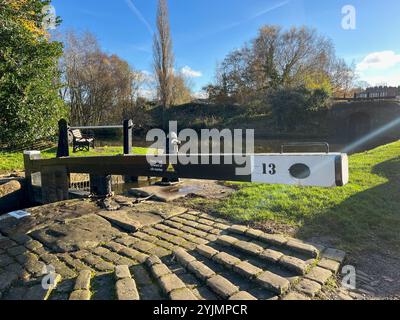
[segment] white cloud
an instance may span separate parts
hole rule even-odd
[[[183,75],[189,78],[196,78],[201,77],[203,76],[202,72],[193,70],[193,69],[188,66],[184,66],[180,71],[182,74]]]
[[[154,74],[146,70],[142,70],[141,72],[140,70],[141,77],[141,81],[143,81],[140,86],[138,92],[138,96],[141,97],[145,98],[148,100],[153,100],[155,99],[157,95],[157,91],[155,88],[155,84],[156,78],[155,80]]]
[[[138,96],[141,97],[146,98],[148,100],[153,100],[157,97],[157,93],[155,89],[153,89],[139,88]]]
[[[143,81],[146,82],[151,83],[156,81],[154,74],[146,70],[141,70],[143,71],[140,71],[142,78]]]
[[[207,93],[203,91],[197,91],[199,92],[195,92],[193,95],[194,98],[199,99],[208,99],[209,97]]]
[[[388,69],[395,66],[400,63],[400,54],[397,54],[393,51],[382,51],[380,52],[374,52],[367,55],[357,66],[357,71],[376,70],[381,70]]]

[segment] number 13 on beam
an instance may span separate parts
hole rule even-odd
[[[335,153],[324,154],[320,153],[316,153],[296,154],[293,153],[289,154],[261,154],[252,156],[252,169],[251,181],[255,183],[283,184],[288,185],[326,187],[334,187],[343,186],[347,184],[349,180],[348,159],[347,154]]]

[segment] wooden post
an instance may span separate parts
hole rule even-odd
[[[95,175],[90,175],[90,190],[91,194],[92,194],[99,197],[106,197],[112,194],[112,176],[110,175],[103,176]]]
[[[133,125],[133,121],[131,120],[124,120],[123,125],[123,132],[124,140],[123,138],[124,144],[124,155],[128,155],[132,154],[132,143]],[[138,177],[132,176],[124,176],[124,182],[127,183],[134,183],[139,181]]]
[[[25,177],[27,190],[29,201],[32,204],[37,203],[41,201],[41,196],[35,190],[35,186],[37,190],[41,185],[41,172],[32,172],[31,160],[41,160],[41,155],[40,151],[24,151],[23,155],[24,161],[25,173]]]
[[[69,157],[69,152],[68,133],[68,124],[66,120],[65,119],[61,119],[58,124],[59,126],[59,137],[57,154],[57,158],[64,157]]]

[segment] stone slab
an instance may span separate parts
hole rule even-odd
[[[156,279],[158,279],[164,276],[171,274],[171,272],[169,268],[164,264],[156,264],[151,267],[151,271],[153,275]]]
[[[185,284],[174,274],[170,274],[160,278],[159,282],[164,292],[167,294],[175,290],[182,289],[186,288]]]
[[[213,258],[214,261],[218,263],[223,265],[228,268],[232,268],[236,265],[240,264],[241,262],[241,260],[235,257],[224,252],[220,252],[215,256]]]
[[[292,271],[296,273],[296,274],[303,275],[306,273],[308,266],[303,260],[290,256],[284,256],[279,260],[279,264],[286,268],[287,269]]]
[[[130,189],[129,193],[136,197],[142,198],[146,198],[150,197],[153,200],[164,202],[171,202],[185,197],[191,192],[180,191],[180,185],[176,186],[148,186],[140,188],[136,188]]]
[[[170,296],[171,300],[182,301],[194,301],[199,299],[194,295],[192,291],[187,288],[183,288],[185,289],[180,289],[172,291],[170,294]]]
[[[271,291],[280,295],[284,293],[288,290],[290,286],[290,282],[286,279],[282,277],[268,271],[265,271],[265,272],[261,274],[256,278],[256,282],[257,282],[264,287]]]
[[[188,270],[195,274],[197,278],[201,279],[201,280],[205,281],[215,275],[216,275],[216,273],[208,267],[202,263],[198,261],[193,261],[187,265]]]
[[[229,300],[234,301],[247,301],[258,300],[255,297],[247,292],[241,291],[229,298]]]
[[[310,280],[315,281],[321,284],[321,285],[325,285],[328,280],[332,277],[332,272],[328,270],[319,267],[315,267],[311,269],[311,270],[305,277]]]
[[[14,218],[0,220],[0,230],[4,235],[28,234],[34,231],[45,228],[53,224],[57,221],[67,222],[67,221],[86,216],[99,210],[96,204],[90,201],[84,200],[70,200],[46,205],[25,210],[32,215],[19,220]]]
[[[69,300],[74,301],[83,301],[90,300],[91,296],[91,292],[88,290],[77,290],[72,292],[69,298]]]
[[[261,274],[263,271],[263,270],[247,262],[244,262],[244,261],[239,264],[235,266],[234,265],[234,270],[238,273],[247,278],[250,279],[257,277],[257,275]]]
[[[198,252],[202,255],[206,257],[211,259],[214,256],[218,254],[218,251],[206,245],[201,245],[197,247],[196,250]]]
[[[340,262],[334,261],[336,260],[332,260],[325,258],[323,258],[319,261],[318,266],[331,271],[336,275],[339,270],[340,266]]]
[[[119,265],[115,267],[115,275],[116,279],[120,280],[121,279],[131,278],[131,274],[128,265]]]
[[[106,219],[94,214],[90,214],[85,216],[70,220],[66,220],[63,224],[55,223],[45,228],[32,232],[33,237],[38,240],[49,248],[59,253],[71,252],[86,249],[93,249],[99,246],[101,243],[109,241],[120,234],[120,231],[115,228]]]
[[[134,280],[130,278],[126,278],[124,279],[118,280],[116,284],[116,295],[118,300],[127,301],[133,301],[138,300],[140,299],[136,284]]]
[[[318,257],[320,253],[318,249],[314,246],[310,244],[305,243],[299,240],[294,239],[290,239],[286,244],[287,247],[291,250],[293,250],[310,256],[314,258]]]
[[[186,251],[181,248],[174,250],[174,254],[177,260],[185,267],[190,263],[196,260],[193,256],[192,256]]]
[[[229,298],[239,291],[239,288],[223,277],[219,275],[217,275],[207,280],[207,285],[216,293],[220,296],[225,299]]]
[[[321,291],[322,287],[319,283],[306,279],[304,279],[300,281],[300,282],[296,287],[297,290],[309,296],[314,297],[315,297],[316,294]]]
[[[102,211],[98,213],[98,215],[104,218],[108,221],[117,226],[130,233],[133,233],[141,229],[142,227],[141,223],[137,220],[132,217],[128,212],[119,210],[121,211]]]
[[[90,270],[82,270],[77,278],[75,283],[74,290],[89,290],[90,288],[90,282],[92,275]]]
[[[282,299],[284,300],[295,301],[300,300],[302,301],[307,300],[311,300],[310,298],[300,293],[294,292],[292,292],[290,293]]]

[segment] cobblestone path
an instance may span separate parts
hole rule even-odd
[[[345,257],[344,252],[307,243],[280,235],[272,235],[205,214],[166,204],[148,202],[136,205],[130,199],[116,199],[118,211],[104,211],[94,202],[76,200],[28,210],[32,216],[18,220],[7,216],[0,219],[0,299],[59,300],[151,300],[155,299],[192,300],[214,300],[218,299],[241,300],[269,300],[288,299],[303,300],[316,299],[324,286],[336,275]],[[55,280],[57,287],[46,289],[41,285],[49,279]],[[53,266],[56,273],[46,274]]]

